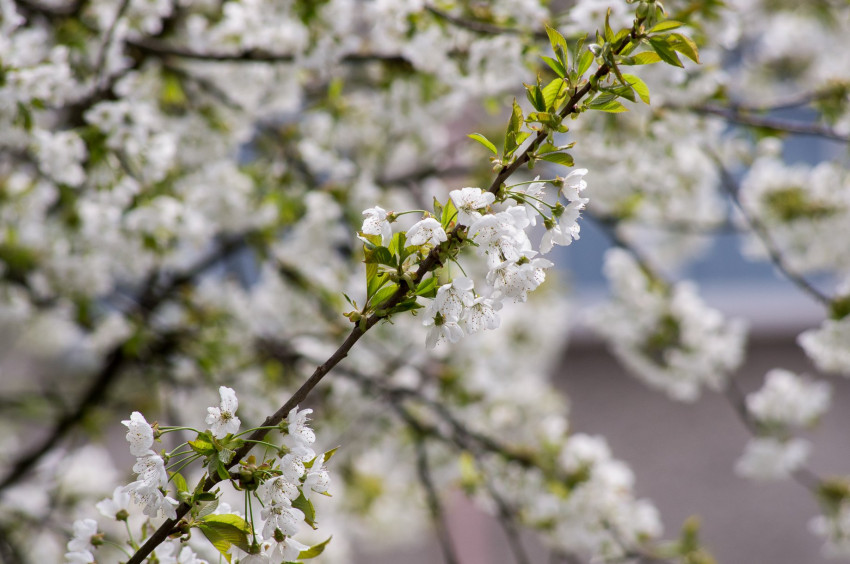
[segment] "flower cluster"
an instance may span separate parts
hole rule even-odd
[[[626,251],[614,248],[606,252],[604,272],[612,283],[613,301],[592,312],[589,321],[592,327],[604,337],[617,357],[641,379],[651,386],[667,393],[671,398],[682,401],[696,401],[702,386],[717,390],[722,389],[729,374],[737,368],[742,360],[745,331],[743,323],[738,320],[726,321],[719,312],[706,306],[699,298],[693,284],[679,283],[671,287],[651,274]]]
[[[828,383],[813,381],[782,369],[774,369],[767,373],[764,386],[758,391],[747,396],[746,405],[750,417],[759,424],[760,433],[748,442],[744,453],[735,466],[739,475],[758,480],[774,480],[787,478],[804,464],[808,457],[811,449],[810,441],[792,436],[793,432],[815,424],[830,406],[831,388]]]
[[[166,489],[172,480],[178,497],[191,506],[193,522],[221,553],[229,557],[241,554],[241,562],[261,561],[265,562],[296,561],[303,550],[321,553],[328,541],[312,547],[292,539],[303,520],[315,528],[313,501],[317,495],[328,495],[330,479],[325,464],[334,451],[317,454],[314,450],[315,434],[307,422],[312,409],[293,408],[279,428],[284,437],[278,455],[261,463],[232,460],[234,450],[245,443],[239,437],[238,399],[233,389],[220,386],[220,406],[207,408],[206,423],[210,426],[194,440],[179,446],[170,453],[158,454],[151,450],[154,440],[162,434],[183,430],[179,428],[151,426],[140,412],[133,412],[129,420],[124,421],[131,453],[138,458],[133,468],[139,478],[130,484],[116,488],[112,496],[97,503],[97,510],[112,522],[124,522],[129,532],[133,509],[130,505],[131,498],[143,507],[143,514],[150,518],[161,517],[176,518],[178,501],[167,495]],[[192,462],[200,458],[217,479],[238,479],[228,474],[228,467],[239,463],[240,488],[253,492],[245,501],[251,504],[251,496],[262,504],[261,521],[254,522],[253,511],[246,507],[250,522],[219,500],[220,494],[205,493],[198,487],[190,489],[180,471]],[[106,541],[95,520],[83,519],[74,524],[74,537],[67,545],[66,561],[74,563],[95,562],[94,551]],[[167,542],[156,549],[157,561],[165,563],[205,563],[184,540]],[[149,533],[149,525],[143,525],[143,537]],[[170,479],[165,466],[170,462],[172,471]],[[220,534],[226,534],[226,543],[219,538]],[[131,535],[130,545],[138,549]]]
[[[126,486],[125,491],[129,492],[138,503],[144,506],[144,513],[152,518],[160,514],[170,518],[176,518],[175,508],[178,502],[162,492],[168,484],[168,479],[163,458],[151,449],[154,439],[153,429],[140,412],[133,412],[130,419],[122,422],[129,429],[126,437],[130,445],[130,453],[138,457],[132,471],[137,473],[137,480]]]
[[[425,344],[431,349],[444,340],[451,343],[459,341],[463,336],[499,326],[499,312],[504,301],[525,302],[529,293],[545,281],[545,272],[553,263],[537,255],[551,251],[554,245],[568,245],[579,236],[578,218],[589,200],[580,195],[587,185],[583,178],[587,169],[577,169],[566,177],[548,181],[559,188],[558,200],[562,197],[568,202],[566,207],[558,201],[553,205],[544,200],[545,181],[536,180],[509,187],[499,202],[495,194],[476,187],[467,187],[449,192],[449,201],[441,222],[430,214],[413,225],[405,232],[405,245],[419,248],[421,252],[439,252],[451,237],[462,244],[471,243],[486,260],[487,270],[478,290],[472,277],[456,276],[439,287],[425,311],[424,325],[430,328]],[[361,228],[361,235],[381,236],[380,242],[385,245],[394,238],[391,224],[399,216],[378,206],[363,211],[366,217]],[[533,247],[527,232],[542,215],[546,229],[537,252]],[[415,273],[414,263],[404,267]],[[448,247],[443,254],[450,257]],[[457,260],[453,253],[450,260]]]

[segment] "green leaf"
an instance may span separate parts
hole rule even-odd
[[[511,118],[510,118],[506,132],[503,157],[506,158],[510,157],[516,149],[521,141],[518,141],[518,136],[523,123],[523,117],[522,110],[514,98],[512,109]]]
[[[626,80],[628,85],[631,86],[645,104],[650,105],[650,95],[648,86],[638,77],[634,75],[625,73],[621,76]]]
[[[315,530],[316,529],[315,516],[315,510],[311,501],[304,497],[303,492],[301,492],[298,498],[292,502],[292,506],[302,511],[305,516],[304,521]]]
[[[211,476],[215,473],[222,481],[229,480],[230,477],[226,467],[217,456],[209,458],[208,468],[208,472]]]
[[[329,450],[324,453],[324,463],[327,463],[336,453],[340,447],[336,447],[334,448]]]
[[[538,84],[532,85],[525,84],[527,98],[534,108],[539,111],[546,111],[545,99],[538,81]]]
[[[468,137],[477,141],[491,151],[495,155],[499,155],[495,145],[490,141],[482,134],[479,133],[467,134]]]
[[[373,258],[377,263],[393,267],[397,266],[396,262],[395,257],[387,247],[380,246],[375,249],[373,254]]]
[[[448,230],[451,221],[452,221],[456,218],[457,210],[455,206],[453,201],[449,198],[444,206],[442,215],[441,220],[441,224],[444,228],[444,229]]]
[[[175,486],[178,492],[187,492],[189,491],[187,483],[185,479],[179,472],[174,472],[170,473],[171,479]]]
[[[204,504],[204,505],[198,513],[197,517],[204,517],[210,515],[218,508],[219,504],[219,500],[220,499],[216,498],[211,501]]]
[[[567,56],[568,49],[566,40],[560,32],[546,24],[545,28],[553,51],[559,58],[560,62],[562,62],[564,67],[566,67],[568,63]]]
[[[408,256],[404,253],[406,240],[406,233],[403,231],[399,231],[393,235],[392,239],[388,248],[392,256],[393,254],[393,260],[390,266],[396,266],[395,256],[401,256],[401,261]],[[439,205],[439,202],[435,200],[435,205]]]
[[[433,207],[435,216],[439,218],[442,217],[443,207],[441,203],[434,196],[433,201]],[[492,149],[495,153],[495,146],[488,141],[492,147]]]
[[[594,56],[592,52],[586,49],[582,54],[579,60],[577,71],[578,75],[581,76],[585,74],[590,67],[594,59]]]
[[[673,66],[682,67],[683,66],[676,53],[671,46],[666,40],[654,37],[650,37],[649,40],[650,44],[654,50],[663,61]]]
[[[610,17],[611,13],[611,8],[607,8],[604,24],[604,34],[606,42],[610,43],[614,43],[614,34],[609,22]]]
[[[547,60],[548,56],[543,58],[547,62],[560,77],[566,77],[569,58],[568,56],[569,50],[566,40],[562,34],[550,26],[546,25],[546,30],[553,52],[556,56],[556,60]]]
[[[373,309],[379,308],[381,304],[392,296],[397,290],[399,286],[393,283],[384,287],[375,293],[371,301],[371,305]]]
[[[661,57],[657,53],[650,51],[646,51],[637,54],[633,57],[634,65],[640,65],[653,64],[661,61]]]
[[[674,50],[681,53],[696,63],[700,64],[698,49],[696,43],[688,37],[681,34],[676,33],[668,35],[668,43]]]
[[[572,156],[567,153],[552,153],[538,157],[543,160],[568,167],[574,166],[574,160]]]
[[[678,28],[684,25],[685,23],[674,20],[665,20],[657,24],[646,33],[650,33],[649,34],[662,32],[667,31]]]
[[[197,526],[206,537],[228,562],[230,562],[230,547],[235,546],[246,552],[250,552],[250,545],[248,541],[248,535],[252,533],[250,525],[242,518],[233,514],[224,514],[220,515],[209,515],[199,520]]]
[[[314,545],[308,549],[300,552],[298,558],[301,559],[306,559],[313,558],[320,555],[324,550],[327,545],[331,540],[332,536],[326,540],[318,544]]]
[[[187,443],[192,450],[199,454],[203,456],[209,456],[215,453],[216,450],[212,443],[202,438],[202,435],[199,435],[197,439],[193,441],[188,441]]]
[[[611,94],[605,94],[596,98],[587,105],[589,109],[613,113],[625,112],[629,110],[616,100],[616,96]]]
[[[220,461],[224,464],[229,464],[236,452],[227,448],[222,448],[218,453],[218,457]]]
[[[636,102],[635,94],[632,88],[628,84],[624,78],[622,78],[622,84],[618,84],[610,87],[600,87],[598,90],[613,94],[618,97],[625,98],[632,102]]]
[[[371,298],[378,289],[380,288],[382,280],[378,276],[378,265],[375,261],[366,262],[367,300]]]
[[[417,302],[415,298],[408,298],[397,305],[390,310],[390,313],[399,313],[422,308],[423,306]]]
[[[565,68],[561,62],[547,56],[540,56],[547,64],[559,77],[564,78],[567,73]]]
[[[420,296],[427,298],[433,298],[436,296],[437,286],[437,277],[431,276],[421,281],[417,287],[415,295]]]
[[[546,107],[551,109],[556,112],[560,104],[560,100],[565,99],[568,91],[567,84],[565,80],[559,78],[552,81],[542,89]]]

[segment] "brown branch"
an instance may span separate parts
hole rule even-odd
[[[66,437],[85,417],[94,408],[103,402],[111,389],[119,379],[121,371],[132,358],[126,351],[126,343],[122,342],[114,347],[106,356],[103,365],[90,384],[75,408],[58,419],[50,432],[43,441],[12,463],[9,471],[0,483],[0,492],[28,476],[29,470],[48,452]],[[173,276],[163,285],[156,285],[157,276],[153,274],[149,276],[145,288],[137,299],[136,304],[142,323],[146,322],[157,308],[180,288],[190,282],[213,266],[242,248],[245,243],[245,236],[238,236],[224,241],[219,249],[206,257],[185,272]]]
[[[427,446],[423,437],[417,433],[415,443],[417,458],[417,468],[419,480],[423,487],[434,527],[446,564],[458,564],[459,560],[455,552],[445,519],[443,508],[430,475],[430,469],[427,452]]]
[[[688,109],[698,114],[713,115],[718,116],[730,122],[749,127],[755,127],[783,133],[819,137],[845,143],[850,143],[850,136],[839,133],[830,127],[815,123],[810,123],[750,114],[746,111],[740,110],[733,107],[727,108],[711,105],[702,105],[689,108]]]
[[[126,44],[150,55],[158,57],[174,57],[193,60],[216,62],[248,62],[289,63],[294,62],[296,58],[292,53],[276,53],[260,49],[250,49],[241,51],[225,52],[198,51],[182,46],[170,44],[162,41],[144,39],[128,39]],[[353,53],[344,56],[341,60],[346,63],[359,64],[374,62],[379,62],[408,65],[413,65],[407,58],[396,54],[366,53]]]
[[[536,38],[541,39],[548,39],[548,35],[544,32],[536,31],[527,31],[517,28],[513,28],[496,25],[476,20],[459,17],[429,5],[425,7],[425,10],[438,18],[458,27],[476,33],[484,35],[531,35]]]
[[[381,319],[373,315],[367,321],[362,329],[359,325],[354,327],[340,347],[330,356],[326,362],[316,368],[314,372],[290,398],[273,414],[264,421],[257,430],[252,433],[241,448],[236,451],[227,469],[233,468],[252,450],[256,441],[260,441],[270,432],[263,428],[277,426],[288,414],[291,410],[303,402],[307,396],[332,368],[345,358],[352,347],[364,334]],[[125,564],[139,564],[160,544],[170,535],[179,521],[188,513],[191,508],[187,503],[181,503],[176,510],[177,515],[176,519],[167,519],[148,539]],[[203,486],[203,492],[209,491],[222,479],[216,476],[208,476]]]
[[[756,217],[748,213],[742,204],[739,197],[739,186],[716,154],[710,153],[709,155],[714,161],[720,173],[722,186],[741,213],[753,231],[762,242],[766,249],[770,260],[784,276],[816,301],[829,309],[832,303],[831,298],[824,294],[814,286],[803,276],[793,271],[786,263],[781,251],[773,240],[767,227]]]
[[[343,343],[326,362],[318,367],[310,377],[278,411],[263,422],[261,427],[272,427],[278,425],[287,415],[290,410],[300,404],[328,372],[338,364],[361,337],[384,317],[373,314],[358,323]],[[401,283],[396,291],[382,306],[383,310],[390,311],[408,297],[412,288],[416,288],[423,278],[442,264],[440,249],[449,248],[460,241],[460,230],[462,226],[458,225],[449,234],[448,241],[439,246],[434,247],[420,263],[409,287]],[[139,564],[174,531],[179,522],[190,510],[190,505],[183,503],[176,509],[176,519],[167,519],[125,564]],[[502,167],[488,190],[496,194],[504,182],[521,166],[529,161],[531,154],[548,135],[542,130],[512,163]],[[267,434],[266,430],[258,429],[248,439],[243,447],[236,451],[227,469],[231,468],[252,450],[255,441],[261,440]],[[592,90],[589,80],[582,88],[576,90],[559,114],[564,117],[574,112],[579,101]],[[222,480],[217,476],[208,476],[202,488],[206,492]],[[604,64],[593,75],[593,83],[610,73],[610,68]],[[527,563],[521,544],[513,546],[518,562]],[[634,27],[631,34],[622,39],[614,53],[619,53],[633,37]],[[510,541],[516,534],[511,523],[503,524]]]

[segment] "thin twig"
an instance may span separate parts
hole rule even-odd
[[[547,39],[548,35],[544,32],[534,31],[527,31],[517,28],[513,28],[496,25],[476,20],[459,17],[429,5],[424,9],[438,18],[454,25],[472,32],[484,35],[531,35],[539,39]]]
[[[419,480],[423,487],[434,527],[443,555],[446,564],[459,564],[459,560],[455,552],[445,519],[443,508],[431,478],[426,443],[422,436],[417,436],[415,442],[417,458],[417,468]]]
[[[497,518],[504,532],[517,564],[530,564],[531,561],[523,545],[519,531],[516,524],[515,511],[486,479],[483,482],[490,496],[496,504],[497,510]]]
[[[202,61],[219,62],[255,62],[278,63],[292,63],[297,59],[293,53],[276,53],[260,49],[251,49],[230,52],[220,51],[199,51],[186,47],[143,38],[144,39],[128,39],[127,44],[147,54],[158,57],[172,57]],[[374,62],[379,62],[408,65],[413,65],[410,61],[401,55],[395,54],[367,53],[353,53],[342,56],[341,62],[359,64]]]
[[[749,431],[752,436],[757,437],[761,435],[758,422],[752,417],[747,407],[746,396],[739,386],[736,380],[733,377],[728,383],[724,391],[723,395],[747,430]],[[792,476],[797,483],[814,494],[818,493],[819,485],[825,481],[807,466],[802,466],[792,473]]]
[[[827,126],[815,123],[806,123],[798,121],[755,115],[732,108],[727,108],[711,105],[703,105],[687,108],[691,111],[700,114],[716,115],[730,122],[746,126],[799,135],[819,137],[850,144],[850,136],[842,134]]]
[[[123,342],[114,347],[105,357],[104,363],[75,407],[56,421],[51,431],[43,441],[12,463],[9,471],[0,483],[0,492],[29,475],[28,471],[48,452],[62,440],[83,420],[90,410],[101,404],[119,378],[122,369],[131,358],[126,351],[125,343]],[[146,322],[159,305],[172,296],[176,291],[213,266],[242,248],[245,242],[244,237],[236,237],[225,241],[219,249],[209,255],[187,270],[172,277],[166,284],[159,286],[155,283],[157,276],[150,275],[144,289],[135,303],[142,321]]]
[[[97,58],[95,66],[95,80],[94,82],[95,88],[100,88],[100,84],[102,77],[108,52],[111,47],[114,35],[119,22],[126,12],[130,4],[130,0],[122,0],[115,17],[107,31],[106,35],[101,45]]]
[[[767,228],[756,216],[749,214],[741,202],[739,196],[739,187],[717,155],[710,152],[709,156],[713,159],[720,173],[722,186],[751,228],[761,241],[767,251],[769,257],[778,270],[784,274],[786,278],[796,285],[807,294],[826,308],[830,308],[832,301],[829,297],[812,285],[806,278],[790,269],[786,263],[781,251],[774,242]]]

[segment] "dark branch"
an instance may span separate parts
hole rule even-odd
[[[64,439],[85,417],[94,408],[103,402],[114,385],[119,379],[122,369],[133,359],[126,351],[125,343],[119,343],[107,354],[100,370],[94,378],[74,409],[59,418],[46,438],[40,443],[11,464],[10,470],[0,483],[0,491],[18,482],[28,475],[28,471],[48,452]],[[244,246],[245,236],[237,236],[224,241],[219,249],[206,257],[191,268],[170,278],[164,285],[159,285],[155,282],[158,277],[154,275],[149,276],[145,288],[136,301],[136,306],[142,323],[146,322],[157,307],[172,296],[177,290],[185,285]]]
[[[765,129],[782,133],[789,133],[799,135],[819,137],[850,144],[850,136],[838,133],[833,129],[824,125],[756,115],[733,108],[727,108],[711,105],[703,105],[690,108],[694,113],[720,116],[727,121],[745,126]]]

